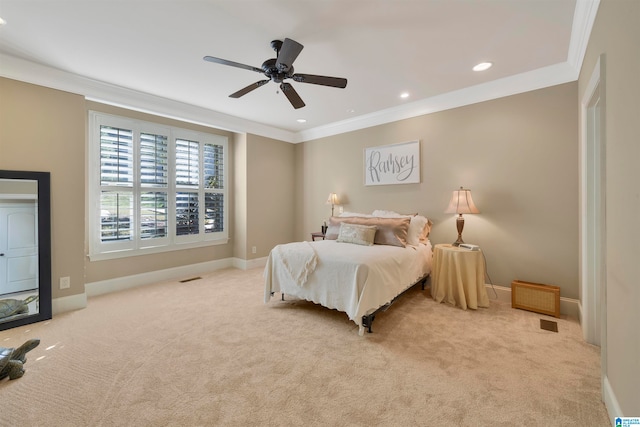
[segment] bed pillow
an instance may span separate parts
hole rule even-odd
[[[339,217],[372,217],[372,215],[370,214],[361,213],[351,212],[344,212],[340,214],[339,213]]]
[[[427,219],[427,223],[422,231],[420,238],[420,242],[425,244],[428,240],[429,235],[433,224],[431,220]]]
[[[423,241],[426,228],[427,230],[426,234],[428,237],[428,232],[430,229],[429,225],[429,221],[425,216],[417,215],[410,218],[410,224],[408,232],[407,243],[410,245],[416,246]]]
[[[336,241],[338,242],[358,244],[358,245],[373,246],[377,228],[375,225],[369,225],[351,224],[344,222],[340,224],[340,230]]]
[[[376,233],[374,244],[397,246],[402,247],[406,247],[409,227],[410,223],[410,218],[376,218],[378,221],[378,230]]]
[[[325,235],[325,240],[336,240],[340,230],[340,224],[346,222],[346,223],[364,225],[373,225],[377,227],[374,244],[388,245],[405,247],[407,243],[407,238],[410,222],[410,218],[392,218],[370,217],[331,217],[328,229]]]
[[[431,230],[432,222],[426,217],[416,214],[401,214],[394,211],[382,210],[374,210],[371,216],[391,218],[404,218],[408,217],[411,218],[411,223],[409,229],[407,240],[408,244],[415,246],[421,243],[426,243]]]
[[[415,214],[401,214],[394,211],[382,210],[374,210],[371,216],[378,217],[390,218],[407,217],[411,217],[417,215]]]

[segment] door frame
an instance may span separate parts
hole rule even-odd
[[[606,143],[605,120],[606,114],[605,91],[605,58],[602,54],[596,62],[587,86],[581,98],[580,183],[580,288],[581,293],[580,313],[583,336],[586,341],[601,347],[601,377],[604,383],[607,369],[607,346],[606,319],[607,315],[606,294]]]

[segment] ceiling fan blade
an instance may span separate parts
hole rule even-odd
[[[301,108],[305,106],[305,104],[300,97],[293,87],[288,83],[281,83],[280,87],[282,91],[288,99],[294,108],[297,109]]]
[[[206,56],[202,58],[206,61],[226,65],[257,72],[264,73],[263,69],[231,61],[215,57],[210,56]]]
[[[302,50],[304,46],[297,42],[291,39],[285,38],[277,57],[276,66],[279,71],[284,72],[288,71],[291,68],[293,63],[298,56]]]
[[[229,97],[234,98],[238,98],[264,85],[270,81],[270,80],[266,79],[268,80],[264,80],[256,82],[230,95],[229,96]]]
[[[347,85],[347,79],[343,78],[324,76],[305,74],[294,74],[291,78],[296,82],[313,84],[333,87],[340,88],[345,88]]]

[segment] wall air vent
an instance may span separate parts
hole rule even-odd
[[[556,286],[514,280],[511,285],[512,291],[512,307],[525,310],[553,316],[559,318],[560,316],[560,288]]]

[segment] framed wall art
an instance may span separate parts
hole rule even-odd
[[[411,141],[403,143],[375,147],[365,148],[364,159],[365,186],[383,185],[420,183],[420,141]]]

